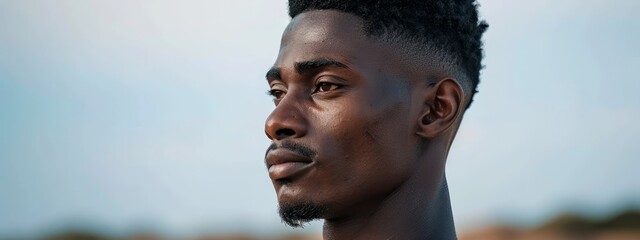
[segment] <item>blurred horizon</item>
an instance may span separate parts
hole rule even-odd
[[[190,236],[206,233],[245,233],[273,235],[293,233],[319,234],[322,222],[316,221],[299,231],[284,226],[278,217],[276,198],[262,159],[269,140],[264,136],[263,121],[273,108],[263,76],[277,56],[281,33],[289,20],[286,1],[158,1],[0,0],[0,236],[40,236],[56,229],[72,227],[98,228],[117,235],[143,229],[170,236]],[[632,0],[480,1],[480,15],[491,25],[484,37],[485,67],[473,106],[468,110],[448,158],[447,175],[456,225],[460,232],[497,224],[508,224],[525,228],[539,225],[567,211],[598,219],[629,209],[640,209],[640,149],[636,139],[640,134],[640,79],[636,70],[640,64],[640,19],[636,17],[640,2]]]
[[[523,227],[508,223],[496,223],[478,228],[468,229],[458,233],[459,239],[464,240],[486,239],[501,240],[528,239],[564,239],[587,238],[597,240],[616,240],[637,239],[640,235],[640,209],[629,209],[603,217],[589,217],[579,213],[565,212],[545,221],[541,224],[533,226]],[[236,240],[284,239],[289,240],[320,240],[323,236],[318,232],[302,232],[294,233],[280,232],[276,233],[236,232],[205,231],[186,235],[174,235],[165,233],[157,228],[144,228],[132,229],[127,232],[117,232],[97,225],[91,226],[80,224],[69,224],[71,225],[51,229],[36,236],[27,237],[14,235],[0,236],[0,239],[38,239],[61,240],[89,240],[112,239],[125,239],[148,240],[165,239]]]

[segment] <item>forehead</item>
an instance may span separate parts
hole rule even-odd
[[[326,40],[350,40],[349,42],[356,40],[366,40],[362,30],[362,22],[359,17],[346,13],[333,10],[315,10],[300,14],[293,19],[287,27],[283,35],[282,43],[298,42],[303,43],[326,43],[330,44],[330,42],[323,42]]]
[[[279,54],[275,65],[289,65],[289,63],[299,62],[321,57],[329,57],[343,61],[350,62],[356,61],[366,56],[371,58],[371,50],[375,49],[375,43],[366,37],[363,32],[360,18],[350,14],[332,10],[316,10],[300,14],[292,20],[283,34]]]

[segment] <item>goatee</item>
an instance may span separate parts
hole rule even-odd
[[[298,203],[294,204],[290,203],[284,203],[280,204],[279,209],[279,214],[283,222],[292,227],[297,228],[299,227],[302,228],[304,224],[316,219],[321,219],[326,212],[327,208],[323,206],[308,202],[303,203]]]

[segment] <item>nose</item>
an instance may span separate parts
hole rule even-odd
[[[269,139],[274,140],[283,140],[287,138],[299,138],[305,135],[307,131],[308,124],[304,115],[303,105],[295,99],[289,98],[285,98],[280,102],[267,119],[265,125],[265,132]]]

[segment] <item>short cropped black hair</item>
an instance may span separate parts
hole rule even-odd
[[[477,8],[478,4],[473,0],[289,0],[289,15],[293,18],[301,13],[312,10],[332,9],[356,15],[362,19],[365,35],[391,39],[405,43],[410,43],[417,46],[423,53],[435,50],[439,51],[439,57],[464,75],[465,79],[458,79],[466,90],[470,93],[470,102],[477,91],[483,55],[481,37],[489,25],[484,21],[479,21]]]

